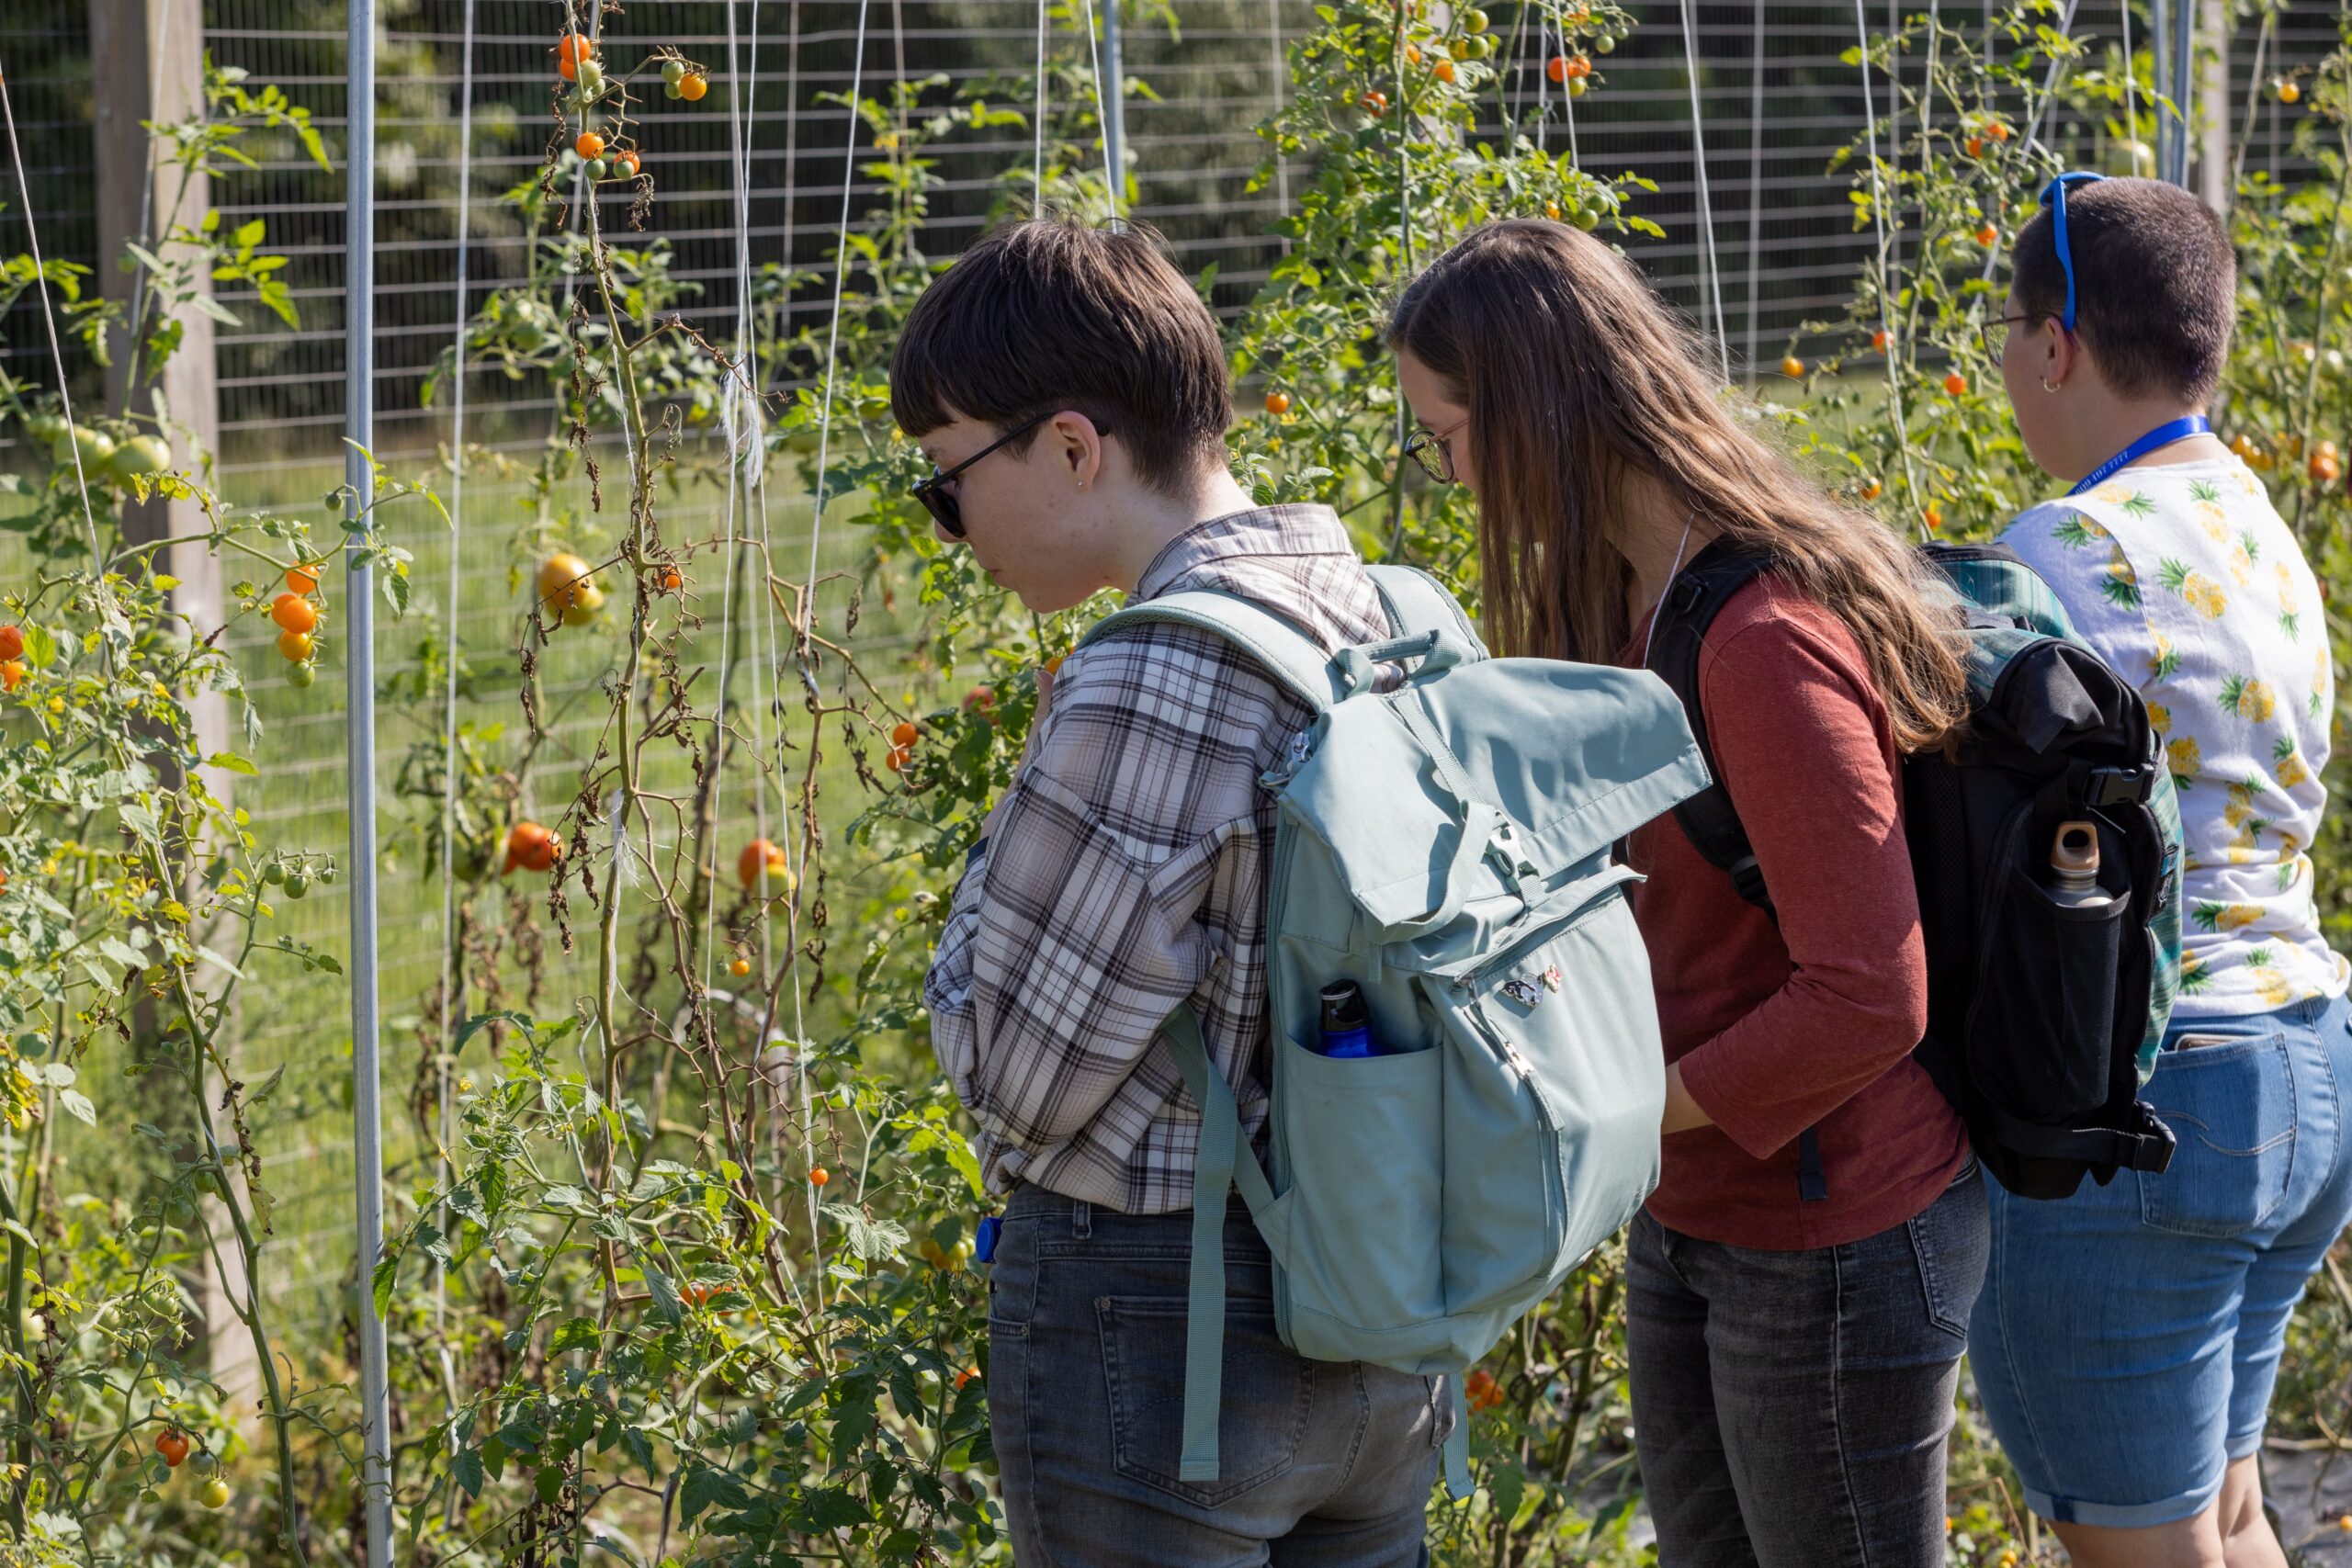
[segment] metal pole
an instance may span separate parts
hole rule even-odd
[[[2156,177],[2169,180],[2173,126],[2172,112],[2164,100],[2169,96],[2172,31],[2170,15],[2173,0],[2149,0],[2150,25],[2149,31],[2154,94]]]
[[[1125,187],[1123,68],[1118,0],[1105,0],[1102,9],[1103,63],[1100,90],[1107,166],[1112,186],[1109,195],[1111,216],[1116,220]]]
[[[2189,122],[2192,104],[2194,76],[2193,43],[2195,21],[2199,0],[2173,0],[2173,45],[2170,52],[2171,82],[2167,90],[2175,107],[2171,121],[2171,164],[2165,177],[2185,187],[2188,182]]]
[[[374,0],[348,0],[346,205],[346,449],[347,780],[351,942],[347,961],[351,981],[354,1059],[355,1171],[366,1561],[370,1568],[389,1568],[391,1561],[391,1483],[385,1326],[376,1309],[373,1279],[383,1239],[378,1020],[377,863],[372,577],[361,552],[360,517],[374,494],[369,461],[361,449],[372,449],[373,197],[376,62]]]

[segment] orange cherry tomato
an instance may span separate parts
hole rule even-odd
[[[1449,84],[1455,82],[1457,73],[1453,62],[1451,59],[1440,59],[1432,68],[1432,73],[1438,81]]]
[[[605,147],[605,141],[599,133],[593,131],[582,131],[575,141],[574,151],[583,161],[592,161],[602,156]]]
[[[1806,367],[1802,359],[1793,355],[1787,355],[1781,363],[1781,374],[1790,378],[1802,378],[1805,373]]]
[[[192,1447],[187,1435],[173,1427],[158,1434],[154,1447],[168,1467],[176,1469],[187,1459]]]
[[[901,721],[893,728],[890,733],[891,743],[896,747],[911,747],[919,738],[920,728],[910,721]]]
[[[515,823],[509,834],[504,871],[509,874],[519,868],[543,873],[551,870],[561,855],[560,842],[550,829],[536,822],[526,819]]]
[[[1264,399],[1264,408],[1269,414],[1280,415],[1288,412],[1291,405],[1291,399],[1284,393],[1276,391],[1268,393]]]
[[[21,661],[12,659],[0,661],[0,690],[14,692],[23,681],[27,672],[26,667]]]
[[[299,594],[307,595],[316,591],[320,581],[316,568],[307,564],[297,564],[287,571],[284,581],[287,591]]]
[[[1363,95],[1360,102],[1368,112],[1376,118],[1384,114],[1389,104],[1385,95],[1376,90],[1372,90]]]
[[[695,102],[701,100],[708,91],[707,78],[700,73],[688,73],[680,82],[680,96],[684,101]]]
[[[737,977],[748,976],[752,970],[752,965],[748,960],[740,957],[733,960],[729,964],[730,973]]]
[[[596,41],[576,32],[566,34],[558,43],[558,58],[570,64],[593,57],[596,49]]]
[[[815,1167],[809,1171],[808,1179],[811,1185],[820,1188],[826,1186],[830,1180],[830,1174],[823,1167]]]
[[[755,838],[741,851],[738,863],[739,880],[745,889],[764,893],[778,889],[788,891],[791,884],[791,870],[788,856],[782,847],[764,838]]]
[[[1964,395],[1968,389],[1968,382],[1966,377],[1956,371],[1948,374],[1942,383],[1943,389],[1949,395],[1956,398]]]
[[[1565,56],[1554,56],[1548,61],[1545,68],[1548,79],[1555,84],[1562,84],[1566,81],[1568,74],[1568,59]]]
[[[277,641],[277,651],[288,661],[300,663],[310,659],[315,649],[314,639],[306,632],[288,630],[281,632]]]
[[[315,607],[300,593],[289,591],[279,593],[272,603],[271,618],[283,631],[307,633],[316,629],[319,618]]]
[[[1999,231],[1996,226],[1987,223],[1975,230],[1975,237],[1979,243],[1988,248],[1996,244],[1999,238]]]
[[[16,660],[21,658],[25,646],[21,628],[15,624],[0,626],[0,660]]]

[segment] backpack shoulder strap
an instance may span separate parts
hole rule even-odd
[[[1282,684],[1320,714],[1347,694],[1333,671],[1331,657],[1289,621],[1247,598],[1214,590],[1189,590],[1146,601],[1111,614],[1090,628],[1080,641],[1080,648],[1099,640],[1114,631],[1145,624],[1185,625],[1223,637],[1249,654]]]
[[[1736,592],[1766,570],[1769,563],[1760,556],[1732,551],[1716,540],[1701,552],[1668,586],[1649,639],[1646,667],[1663,679],[1679,700],[1713,783],[1675,807],[1676,821],[1702,857],[1729,874],[1742,898],[1770,911],[1772,906],[1746,831],[1724,786],[1705,720],[1700,692],[1701,657],[1705,636],[1720,611]]]
[[[1467,650],[1453,661],[1465,664],[1487,658],[1488,651],[1455,598],[1431,574],[1420,569],[1398,564],[1370,565],[1365,569],[1379,591],[1398,636],[1436,630],[1443,642],[1448,635],[1458,637]]]

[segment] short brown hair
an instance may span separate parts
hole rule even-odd
[[[2193,407],[2207,403],[2221,382],[2236,314],[2234,254],[2222,220],[2191,192],[2162,181],[2135,177],[2114,177],[2074,186],[2065,193],[2068,242],[2075,276],[2076,332],[2108,385],[2121,397],[2171,396]],[[2052,214],[2044,209],[2018,234],[2013,256],[2013,287],[2018,310],[2037,321],[2062,317],[2067,284],[2054,247]]]
[[[1104,230],[1063,219],[1018,221],[992,231],[962,254],[914,305],[895,350],[891,405],[900,428],[919,437],[961,416],[1007,430],[1042,414],[1070,408],[1109,428],[1125,446],[1143,482],[1165,492],[1185,492],[1205,466],[1224,463],[1223,437],[1233,418],[1227,361],[1216,322],[1199,296],[1144,229]]]

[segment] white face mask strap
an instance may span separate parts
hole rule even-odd
[[[1668,577],[1653,607],[1645,641],[1642,666],[1647,667],[1657,619],[1662,612],[1664,602],[1679,572],[1694,519],[1694,513],[1687,515]]]

